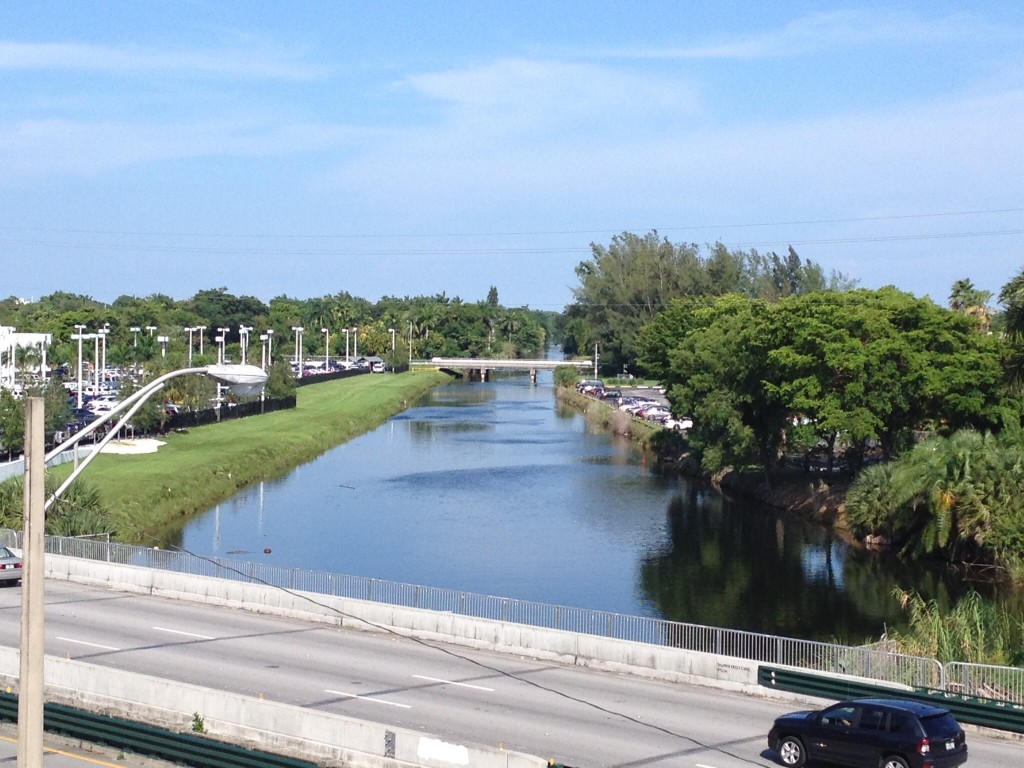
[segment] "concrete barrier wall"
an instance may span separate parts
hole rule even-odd
[[[731,657],[576,633],[352,599],[160,570],[47,554],[46,576],[124,591],[224,606],[360,630],[385,632],[598,669],[623,672],[670,681],[712,686],[761,695],[767,693],[757,682],[758,662]]]
[[[202,717],[206,734],[219,740],[325,764],[373,768],[396,768],[401,765],[447,768],[454,766],[478,766],[482,768],[540,768],[548,763],[539,757],[493,748],[447,742],[427,734],[313,710],[59,658],[46,657],[44,695],[50,701],[181,732],[190,732],[194,713]],[[19,653],[16,649],[0,648],[0,683],[16,689],[19,676]],[[394,757],[384,757],[386,734],[394,735]]]
[[[46,554],[46,577],[116,590],[217,605],[365,631],[385,632],[469,647],[672,681],[703,685],[806,704],[820,702],[812,697],[759,687],[756,661],[476,618],[167,571]],[[201,714],[211,737],[322,763],[367,768],[396,768],[400,765],[448,767],[468,765],[484,768],[539,768],[547,763],[540,757],[474,745],[452,744],[422,733],[120,671],[48,656],[45,667],[47,699],[182,731],[190,730],[193,713]],[[12,684],[18,677],[17,651],[0,648],[0,679]],[[394,759],[384,757],[385,734],[395,734]]]

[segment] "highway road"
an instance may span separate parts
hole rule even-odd
[[[580,767],[617,766],[720,768],[776,765],[764,739],[773,717],[798,706],[701,687],[669,683],[412,640],[393,635],[348,630],[234,610],[47,581],[46,650],[49,654],[384,723],[425,731],[451,741],[498,745]],[[1024,743],[969,732],[970,763],[988,768],[1017,768],[1024,758]],[[0,623],[0,644],[16,648],[19,641],[20,588],[0,589],[0,610],[9,620]]]

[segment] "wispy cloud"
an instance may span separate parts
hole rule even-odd
[[[693,84],[683,80],[635,74],[590,63],[517,59],[504,59],[476,68],[451,70],[420,74],[409,78],[404,82],[422,96],[451,105],[461,117],[488,121],[500,126],[549,127],[553,124],[589,120],[622,122],[624,115],[634,119],[653,113],[693,114],[699,110],[700,92]]]
[[[909,12],[879,9],[816,13],[794,20],[780,27],[757,34],[684,47],[607,49],[599,52],[598,57],[657,59],[737,59],[784,58],[821,52],[887,44],[937,44],[955,41],[976,41],[984,39],[1024,40],[1024,30],[980,20],[968,14],[957,14],[931,19]]]
[[[261,157],[343,149],[358,142],[363,131],[342,126],[290,123],[273,124],[218,120],[190,123],[103,122],[85,123],[67,120],[38,120],[0,126],[0,167],[7,182],[16,183],[29,178],[42,178],[64,174],[91,175],[131,166],[168,160],[207,157]]]
[[[323,68],[291,57],[263,49],[247,48],[165,51],[132,46],[122,47],[76,43],[29,43],[0,40],[0,70],[73,70],[125,75],[177,72],[222,77],[257,79],[308,80],[324,77],[326,72]]]

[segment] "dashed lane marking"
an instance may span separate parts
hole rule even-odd
[[[389,706],[408,709],[411,705],[395,702],[393,702],[378,698],[359,695],[352,693],[328,689],[324,689],[326,693],[350,698],[368,701]]]
[[[420,675],[412,675],[413,678],[434,682],[457,686],[488,692],[493,692],[495,689],[476,685]]]

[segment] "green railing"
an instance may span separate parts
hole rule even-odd
[[[62,705],[47,703],[44,707],[44,730],[133,753],[150,756],[175,763],[203,768],[318,768],[316,763],[273,754],[211,739],[196,733],[179,733],[148,725],[85,711]],[[18,696],[0,692],[0,719],[18,722]]]
[[[926,688],[909,689],[868,683],[846,678],[813,674],[797,670],[761,665],[758,669],[758,683],[762,686],[774,689],[811,695],[827,699],[842,700],[856,698],[892,697],[925,702],[941,706],[949,710],[959,722],[1024,734],[1024,705],[988,698]]]

